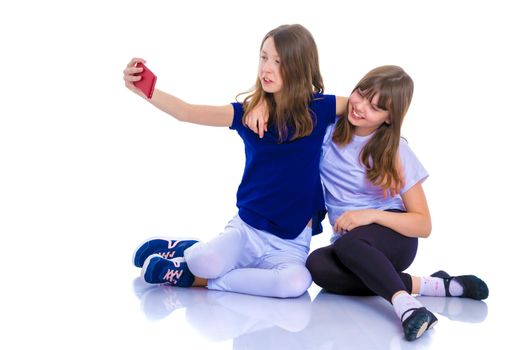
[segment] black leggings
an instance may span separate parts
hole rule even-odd
[[[364,226],[358,227],[345,234],[332,245],[318,249],[312,252],[307,259],[306,266],[311,273],[313,280],[316,284],[330,292],[339,294],[364,296],[369,295],[378,295],[390,302],[393,295],[400,290],[404,290],[411,294],[412,288],[412,281],[410,275],[402,272],[413,262],[417,251],[418,239],[406,237],[386,227],[376,224],[371,224]]]

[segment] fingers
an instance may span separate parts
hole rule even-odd
[[[352,230],[353,229],[353,225],[349,224],[345,226],[339,224],[340,225],[335,224],[337,225],[334,225],[333,231],[337,233],[346,233]]]
[[[145,64],[147,62],[143,59],[141,58],[132,58],[130,62],[129,62],[127,66],[128,68],[133,67],[134,67],[138,64],[136,63],[141,63]]]
[[[132,58],[130,62],[126,66],[126,67],[123,71],[123,79],[127,88],[145,99],[144,93],[140,89],[136,88],[135,83],[142,79],[141,73],[143,72],[144,68],[140,67],[136,67],[138,63],[143,63],[147,62],[141,58]]]
[[[334,231],[335,232],[351,231],[352,225],[351,220],[347,220],[342,216],[337,219],[333,229]]]
[[[258,133],[260,138],[262,138],[264,137],[264,133],[266,130],[266,125],[260,120],[258,120]]]
[[[256,122],[257,122],[255,118],[252,117],[254,116],[248,116],[247,120],[246,121],[248,128],[254,132],[254,133],[258,133],[257,126],[256,127]]]
[[[266,131],[267,133],[268,128],[267,126],[268,114],[266,106],[264,102],[260,102],[250,113],[246,119],[246,126],[255,133],[260,137],[258,138],[263,138]]]
[[[145,69],[141,67],[128,67],[122,72],[126,75],[132,75],[140,73]]]
[[[142,78],[142,76],[138,75],[126,74],[125,72],[123,78],[126,82],[133,82],[140,81]]]
[[[255,133],[261,138],[263,138],[264,134],[267,130],[267,124],[264,119],[265,119],[264,116],[255,116],[252,114],[247,117],[246,122],[247,127]]]
[[[140,80],[143,78],[137,74],[141,73],[144,69],[141,67],[137,67],[136,64],[140,62],[140,63],[144,63],[146,62],[144,59],[140,58],[133,58],[127,65],[125,69],[123,71],[124,76],[124,80],[127,82],[135,82]]]
[[[339,232],[340,231],[340,227],[339,222],[340,222],[340,218],[341,217],[337,218],[333,227],[333,231],[335,232]]]

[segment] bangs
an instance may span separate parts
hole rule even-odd
[[[372,104],[372,101],[376,95],[379,95],[377,106],[379,108],[386,111],[390,111],[391,103],[391,98],[387,97],[391,91],[385,84],[380,84],[376,80],[376,82],[370,80],[368,81],[363,81],[359,83],[353,91],[357,91]]]

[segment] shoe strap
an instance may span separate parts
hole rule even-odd
[[[446,295],[447,297],[451,297],[449,290],[450,283],[451,281],[454,277],[444,277],[446,278],[442,278],[444,282],[444,284]]]
[[[412,308],[408,309],[402,313],[401,318],[401,322],[404,322],[405,320],[404,318],[405,314],[411,311],[414,311],[420,309],[421,307],[419,308]]]

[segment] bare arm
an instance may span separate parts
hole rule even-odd
[[[172,95],[166,93],[156,88],[151,99],[147,99],[140,89],[136,88],[133,83],[142,79],[138,74],[144,69],[136,66],[138,62],[146,62],[142,59],[138,58],[134,58],[129,62],[124,71],[124,76],[125,86],[129,89],[145,99],[156,107],[180,121],[204,125],[228,127],[232,125],[234,113],[233,106],[229,105],[221,106],[216,106],[196,105],[187,103],[180,99]]]
[[[234,111],[232,105],[218,106],[197,105],[189,104],[174,96],[157,89],[155,89],[152,97],[150,103],[180,121],[203,125],[228,127],[232,125]]]
[[[402,195],[404,204],[406,209],[406,213],[387,212],[382,210],[370,209],[351,211],[347,211],[337,218],[334,227],[334,232],[344,232],[350,231],[356,227],[376,223],[389,228],[407,237],[418,237],[425,238],[429,236],[431,232],[431,221],[430,214],[423,189],[420,183],[419,182]]]
[[[348,107],[348,97],[346,97],[336,96],[336,115],[339,116],[346,116]]]
[[[401,195],[407,212],[405,213],[398,213],[382,211],[378,213],[375,221],[376,223],[390,228],[399,233],[408,237],[416,237],[425,238],[429,236],[431,232],[431,220],[430,213],[424,192],[421,183],[417,183],[405,193]]]

